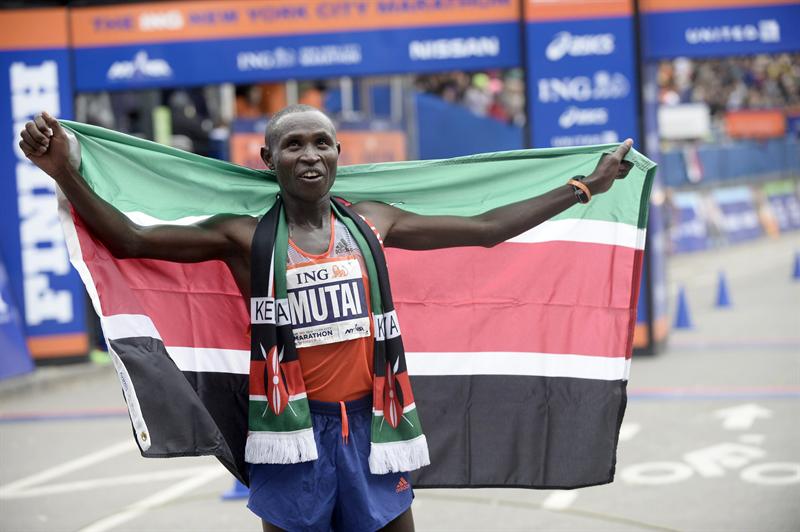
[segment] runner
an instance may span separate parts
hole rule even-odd
[[[417,215],[382,203],[363,202],[350,206],[332,200],[330,191],[336,176],[340,148],[332,121],[316,108],[295,104],[274,115],[267,127],[261,158],[276,175],[281,194],[274,220],[285,220],[288,242],[285,285],[291,339],[285,343],[290,358],[295,346],[314,428],[311,450],[298,446],[294,457],[276,456],[276,449],[248,439],[247,461],[251,463],[249,508],[261,518],[264,530],[377,530],[414,530],[410,505],[414,494],[404,472],[424,465],[428,453],[398,466],[389,456],[388,474],[370,473],[370,432],[374,381],[381,368],[374,368],[375,344],[390,344],[391,334],[375,330],[370,315],[370,288],[379,284],[366,273],[383,259],[358,242],[375,238],[368,231],[375,231],[384,246],[416,250],[464,246],[494,246],[535,226],[578,203],[588,203],[593,195],[608,191],[616,178],[624,177],[631,166],[621,163],[633,142],[628,138],[612,155],[603,158],[589,176],[564,177],[565,184],[545,194],[470,217]],[[75,145],[70,165],[70,139],[57,121],[45,112],[26,124],[19,144],[26,156],[54,179],[94,235],[118,258],[152,258],[178,262],[225,261],[246,301],[256,300],[260,278],[251,279],[251,265],[261,264],[252,248],[265,245],[256,229],[266,225],[268,216],[219,215],[192,226],[139,227],[92,191],[75,167]],[[287,404],[279,387],[271,388],[267,381],[269,407],[277,417]],[[280,307],[277,322],[265,333],[280,336]],[[357,229],[361,216],[371,226],[365,232]],[[281,362],[272,351],[263,358]]]

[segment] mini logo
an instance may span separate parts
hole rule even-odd
[[[410,488],[410,484],[405,478],[401,476],[400,479],[397,484],[395,489],[396,493],[400,493],[409,489]]]
[[[605,108],[579,108],[574,106],[570,106],[563,112],[559,118],[559,125],[564,129],[568,129],[574,126],[590,126],[603,125],[608,122],[608,110]]]
[[[346,240],[341,239],[336,243],[334,252],[338,255],[341,255],[349,253],[352,253],[356,251]]]
[[[476,37],[424,40],[414,40],[409,43],[408,49],[409,59],[413,61],[422,61],[456,59],[475,57],[498,57],[501,52],[501,43],[499,38],[495,36],[477,36]]]
[[[365,328],[360,325],[356,325],[353,327],[345,329],[345,336],[347,336],[356,333],[365,333],[367,332]]]
[[[113,63],[107,71],[107,79],[114,80],[146,79],[161,78],[170,78],[173,74],[172,69],[168,62],[162,59],[150,59],[146,51],[142,50],[137,53],[132,61],[118,61]]]
[[[335,278],[340,278],[347,277],[348,275],[348,271],[346,267],[338,265],[334,265],[332,268],[333,276]]]
[[[597,55],[609,55],[615,51],[615,39],[614,35],[609,33],[601,34],[574,35],[567,31],[563,31],[556,34],[545,50],[545,54],[548,60],[553,61],[557,61],[568,55],[574,57],[579,57]]]
[[[760,38],[762,42],[780,42],[781,39],[780,34],[781,34],[780,25],[777,20],[771,19],[759,21],[759,28]]]
[[[701,45],[713,43],[732,42],[751,42],[776,43],[781,41],[781,27],[777,19],[764,19],[754,23],[737,24],[713,26],[690,27],[685,30],[685,41],[691,45]]]
[[[142,13],[139,17],[139,29],[144,32],[153,31],[174,31],[184,29],[185,22],[182,13],[176,9],[171,11],[155,12],[148,12]]]
[[[538,81],[538,101],[545,103],[554,103],[562,101],[569,102],[573,101],[584,102],[591,100],[612,100],[626,98],[630,92],[630,83],[627,77],[621,73],[599,70],[591,76],[581,76],[558,78],[543,78]]]

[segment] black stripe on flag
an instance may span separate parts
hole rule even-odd
[[[247,434],[247,419],[248,383],[246,375],[205,372],[181,372],[168,355],[161,340],[150,337],[132,337],[110,340],[110,346],[119,356],[129,373],[151,441],[150,449],[141,453],[146,457],[169,457],[214,455],[237,478],[247,484],[246,468],[244,461],[244,447]],[[140,445],[140,435],[133,434]]]
[[[474,376],[419,376],[411,378],[421,423],[425,428],[432,464],[412,474],[412,483],[415,488],[512,487],[545,489],[572,488],[610,483],[614,476],[618,435],[626,404],[626,381],[606,381],[586,379],[525,376]]]

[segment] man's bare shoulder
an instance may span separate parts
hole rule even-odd
[[[383,221],[393,222],[399,216],[401,216],[407,212],[394,206],[382,202],[372,201],[362,201],[352,205],[352,209],[358,213],[374,222]]]
[[[353,210],[375,225],[381,235],[385,238],[396,220],[406,212],[398,208],[384,203],[372,201],[364,201],[353,204]]]
[[[260,218],[254,216],[235,214],[219,214],[209,218],[198,224],[200,226],[206,229],[220,233],[232,240],[249,246]]]

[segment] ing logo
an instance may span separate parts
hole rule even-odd
[[[348,271],[346,267],[338,265],[333,265],[332,270],[333,278],[342,278],[347,277],[349,272]]]

